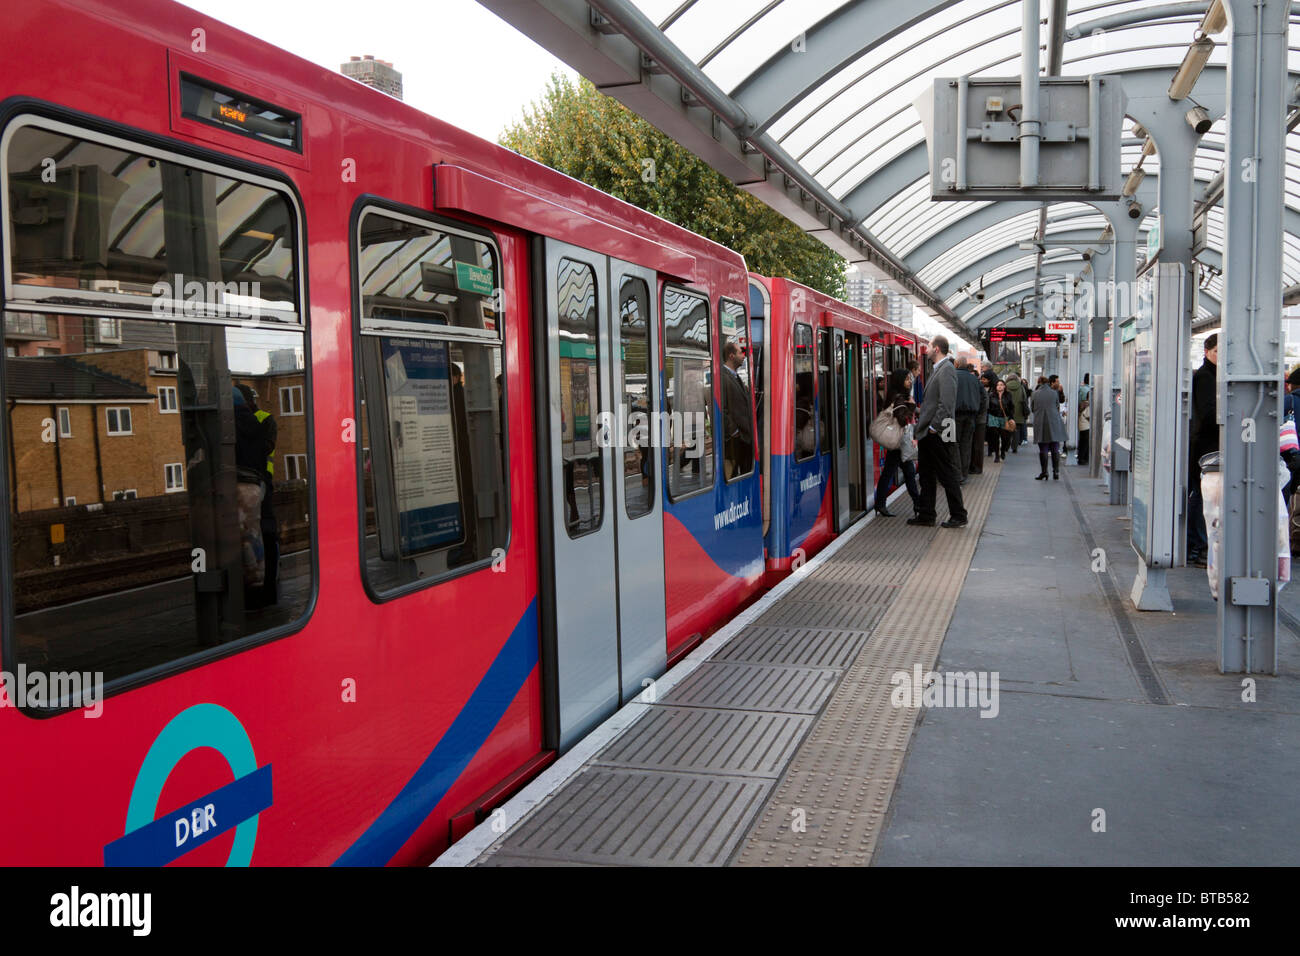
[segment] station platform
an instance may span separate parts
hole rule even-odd
[[[1290,838],[1300,781],[1300,586],[1282,592],[1283,642],[1278,677],[1255,676],[1251,695],[1239,675],[1218,674],[1214,604],[1202,569],[1180,569],[1168,575],[1176,613],[1137,613],[1126,598],[1136,570],[1124,508],[1111,507],[1099,482],[1067,464],[1059,481],[1036,481],[1037,449],[1026,444],[1002,466],[990,462],[963,487],[970,524],[963,530],[908,527],[902,518],[864,520],[656,682],[651,698],[628,704],[435,863],[440,866],[633,865],[1247,865],[1300,863],[1300,843]],[[1095,571],[1097,548],[1107,557],[1105,571]]]

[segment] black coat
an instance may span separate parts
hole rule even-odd
[[[752,426],[750,397],[748,391],[736,372],[729,367],[724,367],[722,373],[723,387],[725,391],[725,410],[727,431],[725,437],[738,439],[746,444],[752,444]]]
[[[961,416],[973,416],[978,415],[981,403],[981,394],[984,390],[977,376],[968,367],[957,370],[957,392],[956,415]]]
[[[1216,421],[1217,389],[1217,366],[1207,360],[1193,374],[1191,421],[1189,433],[1189,449],[1193,466],[1204,455],[1219,449],[1219,430]]]

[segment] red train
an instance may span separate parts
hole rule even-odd
[[[5,482],[0,734],[12,770],[0,804],[13,829],[0,862],[91,864],[409,864],[426,862],[790,568],[794,547],[809,555],[869,508],[876,457],[865,435],[878,375],[919,344],[901,330],[788,281],[749,276],[740,255],[176,4],[42,0],[13,9],[0,27],[6,360],[3,366]],[[64,70],[52,70],[38,37],[58,35]]]

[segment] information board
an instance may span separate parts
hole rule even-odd
[[[381,347],[389,425],[392,471],[398,515],[398,538],[400,555],[407,557],[455,544],[465,538],[458,479],[456,438],[452,399],[452,372],[448,343],[413,339],[383,338]]]
[[[1148,328],[1138,332],[1135,340],[1134,415],[1132,474],[1133,484],[1131,541],[1138,553],[1145,557],[1150,551],[1150,510],[1153,493],[1153,416],[1154,412],[1152,331]]]

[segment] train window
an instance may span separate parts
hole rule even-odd
[[[499,286],[498,253],[489,238],[397,213],[370,209],[359,218],[356,255],[360,308],[360,464],[364,498],[363,534],[363,573],[370,592],[383,598],[420,587],[472,567],[485,565],[508,541],[509,500],[505,456],[502,337],[496,306]]]
[[[713,487],[714,456],[712,412],[713,402],[712,365],[708,300],[671,285],[664,288],[662,311],[665,340],[666,388],[668,419],[668,491],[673,500]]]
[[[722,350],[721,388],[723,432],[724,478],[729,481],[751,474],[754,467],[753,414],[749,367],[748,331],[745,310],[741,303],[721,298],[719,304]]]
[[[560,337],[559,358],[563,475],[566,502],[565,525],[570,538],[575,538],[597,531],[603,522],[603,481],[601,461],[602,451],[594,433],[601,411],[601,387],[599,369],[599,300],[595,270],[588,264],[562,257],[558,263],[556,276]]]
[[[296,223],[288,197],[277,189],[196,161],[185,161],[111,137],[82,134],[59,122],[27,117],[8,129],[5,155],[7,222],[6,287],[15,305],[54,311],[106,312],[81,344],[93,347],[122,342],[118,329],[122,316],[227,322],[232,319],[249,324],[302,324],[297,289]]]
[[[287,632],[302,620],[313,592],[311,501],[306,484],[286,482],[272,472],[275,452],[310,455],[308,415],[276,429],[272,396],[279,385],[305,386],[307,343],[299,312],[299,220],[290,196],[275,183],[36,118],[23,117],[5,131],[5,327],[23,332],[5,367],[8,577],[13,586],[6,610],[4,659],[34,672],[94,675],[111,687],[174,670],[178,663],[256,635]],[[77,703],[52,689],[40,704],[55,707]]]
[[[819,379],[818,384],[819,426],[819,454],[828,454],[831,450],[831,406],[833,401],[831,393],[830,373],[832,360],[830,337],[825,330],[817,330],[817,352]]]
[[[809,325],[795,322],[794,327],[794,412],[795,446],[796,460],[803,461],[811,458],[816,450],[816,431],[814,405],[814,366],[812,329]]]
[[[622,363],[622,402],[632,425],[622,449],[625,506],[629,518],[637,518],[652,511],[655,493],[654,478],[657,458],[654,452],[656,444],[645,429],[637,430],[635,426],[638,421],[651,421],[649,368],[650,334],[649,318],[651,314],[649,289],[644,279],[625,277],[621,281],[619,309]],[[639,412],[645,419],[633,418]]]

